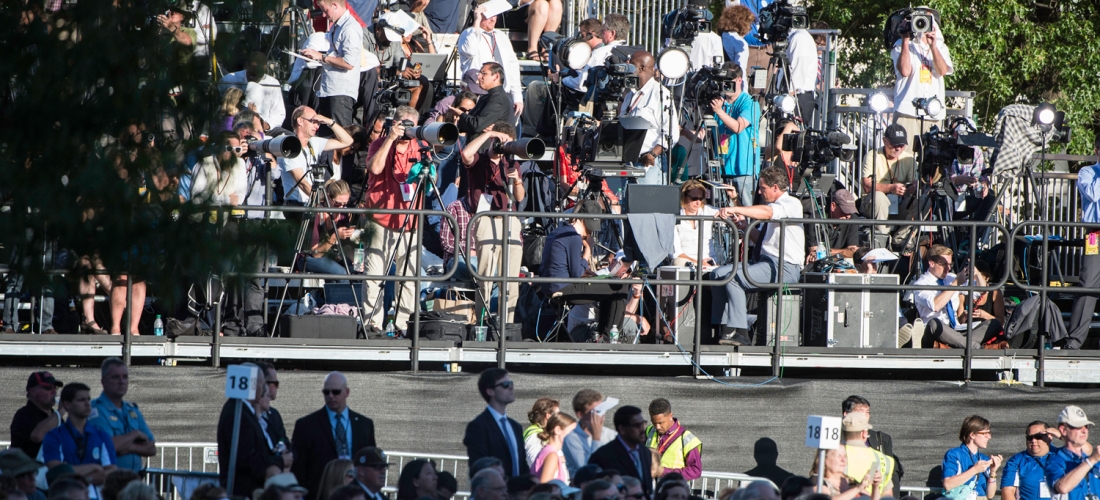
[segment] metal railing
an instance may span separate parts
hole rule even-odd
[[[628,278],[623,279],[598,277],[565,278],[496,276],[484,276],[479,274],[475,268],[470,270],[475,280],[499,284],[498,314],[499,332],[505,332],[508,317],[507,302],[507,283],[531,283],[582,284],[594,282],[625,285],[642,284],[641,280]],[[507,221],[509,217],[529,217],[529,212],[486,211],[478,213],[471,218],[468,228],[477,227],[476,223],[482,220],[492,222],[488,218],[502,218],[502,242],[511,242],[511,228]],[[722,286],[730,282],[734,276],[732,272],[721,280],[709,280],[704,278],[703,273],[697,271],[693,280],[659,280],[658,285],[692,285],[698,290],[704,286]],[[539,217],[561,219],[627,220],[629,216],[625,214],[605,214],[539,213]],[[676,221],[693,221],[725,224],[732,228],[730,248],[739,248],[739,234],[730,221],[709,216],[695,216],[675,215]],[[693,345],[692,358],[693,370],[696,376],[701,374],[700,365],[702,340],[701,335],[702,321],[696,320],[693,329]],[[497,356],[498,366],[504,369],[507,349],[505,342],[505,334],[498,335]],[[702,228],[706,226],[701,224],[697,234],[697,256],[701,259],[704,255],[704,232]],[[509,250],[501,251],[501,264],[499,269],[503,275],[509,267]],[[695,300],[695,318],[702,318],[702,300]],[[732,265],[736,268],[738,252],[731,252]],[[467,255],[470,249],[470,238],[466,239]],[[661,311],[657,310],[657,317],[662,318]]]
[[[956,290],[967,293],[965,310],[974,310],[972,293],[993,291],[1002,288],[1010,277],[1007,273],[997,283],[978,287],[971,279],[966,286],[932,286],[900,284],[896,285],[878,284],[856,284],[784,282],[784,266],[781,261],[776,267],[777,276],[775,282],[765,283],[755,281],[747,271],[749,247],[745,246],[742,261],[745,278],[749,285],[762,290],[806,289],[903,291],[912,290]],[[763,224],[775,224],[780,232],[778,254],[784,257],[787,239],[784,235],[789,226],[827,223],[840,225],[893,226],[908,226],[917,228],[914,233],[924,226],[933,225],[939,228],[969,228],[967,256],[977,256],[977,229],[981,227],[995,229],[1009,242],[1009,231],[998,223],[979,221],[900,221],[816,219],[793,219],[753,220],[746,228],[746,233]],[[968,320],[965,334],[966,342],[963,358],[964,380],[970,381],[972,366],[972,345],[970,341],[974,324]],[[781,367],[781,342],[776,341],[773,346],[772,361],[772,376],[779,376]],[[776,324],[782,324],[784,300],[777,300]],[[974,261],[972,257],[968,261],[969,276],[975,276]],[[1007,261],[1012,262],[1012,250],[1010,246],[1006,251]],[[1039,357],[1043,355],[1040,347]],[[956,248],[956,254],[961,250]]]

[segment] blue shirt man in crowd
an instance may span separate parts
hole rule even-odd
[[[1068,495],[1067,500],[1081,500],[1092,499],[1100,494],[1100,446],[1093,448],[1091,454],[1086,454],[1084,450],[1088,442],[1089,431],[1093,424],[1080,407],[1070,405],[1063,409],[1059,416],[1058,429],[1066,446],[1051,454],[1045,468],[1047,482],[1053,487],[1052,495]]]
[[[755,180],[759,174],[759,148],[757,144],[757,136],[759,132],[760,110],[758,103],[743,89],[744,81],[741,68],[736,63],[726,62],[722,69],[728,71],[733,77],[734,91],[723,94],[724,99],[715,99],[710,103],[716,119],[720,122],[719,133],[720,141],[719,148],[725,159],[722,170],[723,178],[729,179],[736,188],[741,207],[753,205],[753,194],[755,190]]]
[[[1080,169],[1078,173],[1077,188],[1080,195],[1082,210],[1081,223],[1100,223],[1100,163]],[[1094,295],[1082,294],[1075,299],[1067,329],[1068,335],[1063,346],[1067,349],[1080,349],[1086,339],[1097,300]],[[1086,250],[1082,258],[1080,277],[1080,287],[1100,287],[1100,235],[1100,231],[1091,230],[1085,235]],[[1094,154],[1100,154],[1100,134],[1094,140]]]
[[[1050,443],[1052,437],[1051,432],[1058,432],[1042,421],[1035,421],[1027,426],[1025,436],[1026,449],[1009,458],[1005,463],[1000,482],[1002,500],[1046,500],[1051,498],[1051,490],[1046,480],[1045,467],[1052,456],[1052,451],[1058,451],[1056,447],[1052,450]]]
[[[88,425],[88,419],[92,411],[90,388],[82,383],[70,383],[62,389],[60,397],[61,407],[70,415],[65,423],[47,433],[43,441],[40,456],[48,468],[53,468],[64,463],[72,466],[74,472],[88,479],[91,484],[98,486],[103,485],[107,475],[117,469],[117,456],[111,437],[93,425]]]
[[[128,391],[129,377],[129,370],[123,361],[116,357],[109,357],[101,363],[101,374],[102,394],[92,402],[92,410],[89,423],[110,436],[118,459],[118,467],[138,471],[142,470],[142,457],[151,457],[156,455],[155,439],[137,405],[122,399]]]

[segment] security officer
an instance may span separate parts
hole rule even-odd
[[[1025,439],[1026,449],[1008,459],[1005,464],[1001,478],[1001,495],[1003,500],[1047,500],[1051,498],[1051,490],[1047,481],[1044,470],[1047,463],[1056,449],[1052,449],[1050,442],[1053,436],[1060,436],[1057,431],[1042,421],[1034,421],[1026,427]]]
[[[102,394],[92,402],[92,410],[89,423],[111,436],[118,460],[118,467],[138,471],[142,470],[142,457],[154,457],[156,453],[154,437],[137,405],[122,399],[128,391],[129,375],[128,368],[120,358],[110,356],[101,363],[101,374]]]
[[[696,436],[684,428],[673,415],[670,402],[662,397],[652,401],[649,407],[652,425],[646,427],[646,446],[652,450],[654,459],[659,457],[659,463],[652,467],[653,477],[660,477],[671,472],[680,473],[688,482],[702,476],[701,454],[702,443]]]

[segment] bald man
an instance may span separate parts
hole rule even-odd
[[[664,183],[662,155],[668,147],[669,141],[679,139],[679,113],[674,111],[671,92],[655,78],[656,72],[654,56],[647,51],[639,50],[632,55],[630,61],[635,67],[640,87],[625,95],[620,108],[620,116],[636,116],[644,118],[652,127],[646,131],[635,167],[644,167],[647,174],[643,177],[636,180],[640,184],[658,185]]]
[[[341,372],[332,372],[325,377],[322,388],[325,406],[319,410],[297,420],[292,438],[295,458],[292,469],[300,484],[309,490],[306,500],[315,500],[315,493],[318,489],[325,465],[333,459],[341,458],[350,460],[357,450],[370,446],[376,446],[373,420],[348,409],[347,402],[350,392],[346,377]]]

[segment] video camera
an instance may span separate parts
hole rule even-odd
[[[711,32],[711,22],[708,18],[708,3],[704,0],[691,0],[690,4],[671,13],[666,16],[662,27],[664,32],[663,38],[671,40],[673,45],[691,45],[698,34]]]
[[[904,38],[916,39],[925,33],[932,32],[934,24],[939,18],[938,12],[928,7],[917,7],[915,8],[905,8],[897,10],[888,17],[884,30],[885,45],[888,50],[892,49],[897,40]]]
[[[803,167],[819,167],[829,163],[838,158],[844,161],[851,161],[854,150],[844,150],[843,146],[850,143],[851,139],[846,133],[836,130],[828,132],[814,129],[807,129],[803,131],[783,135],[783,150],[793,152],[792,161]]]
[[[587,102],[597,101],[603,111],[603,119],[613,119],[618,113],[618,108],[628,90],[638,89],[640,84],[635,65],[626,63],[610,64],[592,69],[589,76],[588,83],[589,92]]]
[[[735,92],[737,91],[732,70],[717,67],[705,66],[689,76],[686,88],[693,91],[685,97],[689,99],[694,99],[696,104],[701,107],[709,107],[709,103],[715,99],[722,99],[724,93]]]
[[[929,131],[919,136],[913,148],[919,156],[918,160],[921,178],[930,180],[935,178],[937,172],[945,173],[938,180],[937,184],[950,174],[948,170],[956,160],[961,164],[971,164],[975,158],[975,147],[983,146],[988,147],[997,147],[996,140],[990,135],[978,133],[976,129],[964,118],[958,117],[950,122],[947,130],[942,130],[937,126],[932,126]]]
[[[792,5],[789,0],[781,0],[767,6],[760,10],[758,32],[760,39],[766,43],[786,43],[791,30],[808,28],[808,19],[805,7]]]

